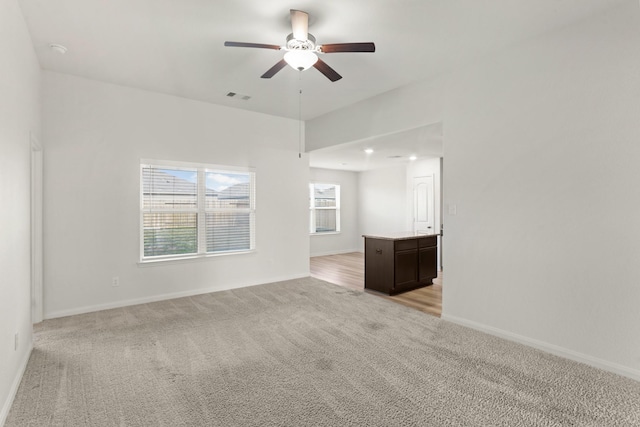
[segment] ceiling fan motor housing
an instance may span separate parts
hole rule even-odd
[[[307,40],[301,40],[294,38],[293,33],[292,33],[287,36],[286,43],[286,49],[291,51],[292,50],[301,50],[316,51],[316,39],[312,34],[308,33]]]

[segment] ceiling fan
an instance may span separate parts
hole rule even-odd
[[[244,47],[280,50],[286,51],[284,57],[277,63],[263,74],[260,78],[271,78],[288,64],[295,69],[302,71],[313,66],[330,80],[334,82],[342,78],[336,71],[319,58],[317,54],[351,52],[375,52],[375,44],[371,42],[321,44],[317,44],[314,36],[308,32],[309,17],[307,12],[291,9],[290,13],[292,29],[292,33],[288,35],[284,46],[265,44],[226,41],[224,45],[230,47]]]

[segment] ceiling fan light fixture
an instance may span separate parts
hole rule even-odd
[[[284,60],[294,69],[302,71],[307,69],[313,66],[318,60],[318,56],[314,52],[307,50],[292,50],[287,52],[284,56]]]

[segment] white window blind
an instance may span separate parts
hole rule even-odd
[[[310,233],[314,234],[319,233],[334,233],[340,231],[340,186],[336,184],[311,183],[309,186],[310,204]]]
[[[199,256],[254,250],[255,244],[255,173],[247,170],[229,170],[212,165],[183,166],[142,163],[141,168],[141,260],[145,261]]]
[[[207,171],[205,175],[207,184],[206,189],[205,225],[206,231],[206,251],[210,253],[244,250],[249,250],[253,248],[254,209],[253,180],[252,174],[246,173],[235,173],[219,171]]]

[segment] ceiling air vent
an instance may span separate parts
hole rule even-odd
[[[251,97],[252,96],[239,94],[235,92],[229,92],[225,95],[228,97],[246,101],[250,99]]]

